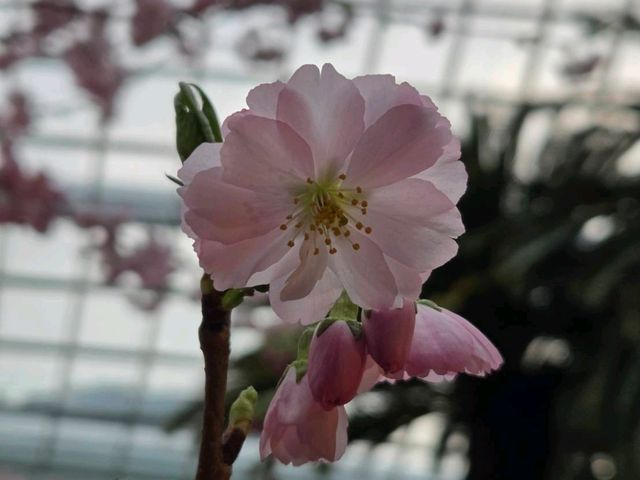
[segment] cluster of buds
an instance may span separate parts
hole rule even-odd
[[[343,297],[325,320],[307,330],[300,340],[298,358],[287,369],[268,410],[261,439],[261,454],[263,458],[272,455],[282,462],[297,465],[311,461],[336,461],[344,454],[347,441],[347,418],[344,406],[359,394],[368,391],[377,383],[414,378],[429,381],[452,380],[459,372],[482,376],[500,367],[502,360],[500,353],[485,336],[465,319],[428,301],[414,302],[407,300],[401,308],[377,311],[358,312],[355,319],[348,315],[332,316],[335,310],[345,312],[344,304],[349,302]]]

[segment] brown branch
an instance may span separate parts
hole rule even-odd
[[[222,307],[222,301],[223,293],[215,290],[212,282],[208,275],[204,275],[201,282],[202,296],[202,322],[199,328],[199,335],[200,347],[203,353],[205,369],[205,392],[203,420],[201,442],[197,472],[195,480],[229,480],[231,469],[223,460],[222,440],[224,429],[224,417],[225,397],[230,349],[229,345],[230,333],[230,312]]]
[[[229,427],[223,436],[223,444],[222,448],[223,452],[223,459],[224,463],[230,466],[235,462],[241,450],[247,435],[244,429]]]

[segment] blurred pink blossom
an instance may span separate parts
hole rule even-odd
[[[326,410],[345,404],[352,400],[357,394],[364,370],[366,358],[366,348],[363,334],[356,338],[347,322],[339,320],[334,322],[323,331],[319,331],[314,335],[309,352],[307,377],[314,399]]]
[[[195,150],[178,173],[185,185],[178,190],[184,201],[183,228],[192,238],[202,266],[212,276],[218,289],[270,284],[270,301],[277,314],[285,320],[311,323],[324,316],[344,288],[354,302],[366,309],[382,309],[401,306],[404,298],[417,299],[422,284],[432,270],[450,260],[458,251],[454,238],[465,231],[456,204],[465,189],[467,176],[460,158],[459,141],[452,135],[449,122],[439,114],[434,104],[408,84],[397,84],[391,75],[371,75],[348,80],[326,64],[321,70],[308,64],[297,70],[288,82],[259,85],[247,97],[248,109],[231,115],[222,126],[226,137],[223,144],[204,144]]]
[[[166,32],[170,28],[178,11],[167,0],[136,0],[136,10],[132,20],[131,32],[134,45],[141,46],[151,41]]]
[[[264,422],[260,442],[260,455],[263,460],[271,455],[283,463],[297,465],[318,460],[335,461],[342,457],[346,448],[348,419],[344,407],[336,407],[327,411],[314,401],[308,382],[308,375],[303,376],[298,383],[296,379],[296,369],[289,366],[269,406]]]
[[[126,77],[126,72],[113,59],[111,48],[105,33],[106,16],[97,11],[91,18],[88,38],[78,41],[64,53],[64,59],[72,71],[79,86],[88,92],[100,107],[105,118],[109,118],[113,112],[115,96],[121,87]]]
[[[33,28],[33,33],[38,36],[44,36],[66,25],[75,19],[80,13],[73,0],[38,0],[30,5],[35,17],[35,24]]]
[[[22,135],[27,131],[31,121],[31,114],[27,97],[22,91],[11,91],[8,96],[8,109],[0,115],[0,135],[4,138],[15,139]]]
[[[0,223],[12,223],[29,225],[41,233],[47,230],[52,220],[56,217],[65,197],[60,191],[55,188],[44,173],[39,173],[32,175],[28,175],[20,168],[13,155],[11,144],[6,140],[2,145],[2,163],[0,167]]]
[[[141,287],[152,290],[164,290],[168,285],[168,281],[169,277],[176,267],[172,249],[169,245],[161,243],[157,238],[151,235],[147,242],[135,248],[131,253],[120,255],[113,255],[105,257],[107,272],[107,283],[112,284],[122,275],[126,272],[134,273],[139,279],[141,283]]]

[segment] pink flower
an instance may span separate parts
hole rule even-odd
[[[307,374],[298,382],[296,382],[296,368],[290,367],[286,373],[267,411],[260,440],[260,452],[262,460],[271,455],[286,464],[300,465],[307,462],[322,460],[327,461],[336,461],[343,455],[347,442],[347,428],[348,420],[344,407],[337,407],[327,411],[314,401],[309,387]]]
[[[348,80],[326,64],[320,72],[316,66],[302,66],[287,83],[278,82],[258,86],[247,95],[248,108],[229,117],[224,123],[225,143],[200,146],[185,163],[179,174],[185,186],[178,190],[184,201],[183,228],[193,239],[202,267],[211,274],[218,289],[270,284],[270,301],[277,314],[285,320],[310,323],[324,316],[344,288],[354,302],[366,309],[385,309],[402,305],[403,298],[416,299],[429,272],[454,257],[458,247],[453,239],[464,231],[456,203],[466,188],[466,173],[459,159],[459,143],[451,132],[449,122],[439,114],[433,103],[406,83],[398,85],[391,76],[375,75]]]
[[[337,320],[325,330],[316,334],[312,340],[309,352],[307,377],[309,377],[309,384],[315,400],[321,404],[324,409],[328,410],[338,405],[344,405],[354,398],[357,393],[363,375],[366,358],[365,342],[363,336],[355,337],[346,321]]]
[[[481,376],[499,368],[503,364],[503,359],[496,348],[476,327],[460,316],[446,309],[437,310],[426,305],[418,304],[414,334],[409,355],[405,367],[405,377],[418,377],[424,380],[433,381],[449,380],[453,378],[459,373],[465,373]]]
[[[367,352],[386,373],[394,373],[403,369],[410,350],[414,331],[416,312],[415,302],[405,300],[403,308],[366,312],[363,322],[367,348]]]

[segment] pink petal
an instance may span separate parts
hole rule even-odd
[[[423,305],[418,305],[418,313],[415,327],[414,338],[406,369],[407,373],[412,376],[423,377],[427,376],[431,370],[439,374],[464,372],[473,348],[473,339],[455,323],[450,321],[444,313]]]
[[[403,369],[412,343],[414,331],[416,312],[416,307],[414,301],[405,301],[401,308],[368,311],[364,316],[363,325],[368,353],[385,372],[394,373]]]
[[[223,144],[215,143],[203,143],[198,146],[184,162],[182,167],[178,170],[177,175],[183,182],[186,185],[190,184],[199,172],[212,168],[220,166],[220,149]]]
[[[281,299],[280,293],[284,287],[286,276],[275,279],[270,285],[269,296],[271,305],[275,313],[284,321],[293,323],[298,322],[307,325],[318,321],[324,318],[342,292],[342,287],[340,282],[330,269],[325,269],[323,277],[316,284],[312,291],[305,297],[297,300],[283,301]]]
[[[360,186],[366,189],[390,184],[417,174],[430,167],[438,160],[451,137],[450,129],[438,125],[441,118],[438,113],[430,109],[414,105],[400,105],[389,110],[364,132],[354,150],[346,174],[345,185]]]
[[[277,118],[291,126],[311,147],[315,163],[315,178],[338,172],[353,149],[364,128],[364,102],[354,83],[341,75],[329,64],[325,64],[320,73],[314,65],[305,65],[296,71],[280,94],[278,103]]]
[[[474,357],[477,358],[481,368],[475,372],[468,370],[469,373],[484,374],[483,368],[487,368],[484,365],[485,361],[492,370],[498,369],[503,364],[503,358],[497,349],[486,337],[483,333],[467,320],[453,312],[443,309],[448,315],[452,319],[469,332],[474,339]]]
[[[260,440],[260,453],[263,460],[271,454],[280,461],[286,464],[300,465],[307,462],[323,460],[328,461],[338,460],[344,452],[347,440],[347,417],[343,406],[326,411],[313,401],[306,376],[296,383],[295,369],[289,368],[281,382],[268,408]]]
[[[336,254],[329,257],[329,266],[338,277],[352,300],[360,306],[366,309],[379,309],[391,307],[394,303],[397,293],[397,287],[393,276],[379,247],[364,235],[354,230],[348,240],[343,236],[335,237]],[[359,249],[355,250],[352,245],[359,244]]]
[[[340,406],[321,414],[311,415],[308,420],[298,430],[300,437],[301,443],[309,446],[311,450],[315,452],[316,460],[323,460],[331,462],[335,462],[341,458],[345,451],[347,442],[347,432],[348,420],[345,408]]]
[[[502,363],[502,358],[497,350],[485,336],[461,317],[445,309],[438,311],[430,307],[419,304],[413,341],[406,367],[406,374],[427,379],[439,379],[443,376],[451,378],[455,374],[464,372],[476,375],[483,375],[498,368]]]
[[[383,372],[382,368],[369,356],[367,356],[364,372],[358,389],[358,394],[366,392],[370,390],[378,383],[384,379]]]
[[[315,248],[313,242],[309,241],[304,241],[299,251],[300,263],[297,268],[293,271],[285,281],[285,285],[280,294],[281,301],[288,301],[301,299],[308,295],[314,288],[317,283],[322,277],[327,267],[328,251],[324,248],[319,249],[318,255],[312,254]]]
[[[289,198],[283,195],[274,195],[256,192],[230,184],[220,179],[219,167],[199,172],[188,185],[177,189],[187,208],[184,215],[185,221],[200,239],[211,240],[226,243],[232,243],[262,235],[286,222],[286,217],[291,210]]]
[[[242,109],[228,116],[223,122],[221,126],[221,132],[224,140],[234,127],[236,123],[241,119],[248,115],[250,115],[253,113],[248,109]]]
[[[376,211],[392,217],[400,217],[405,222],[421,225],[429,225],[430,219],[435,216],[449,211],[456,206],[451,201],[430,182],[415,178],[411,178],[378,188],[372,189],[368,194],[368,211]]]
[[[413,87],[406,83],[397,86],[394,76],[388,75],[365,75],[353,79],[365,102],[365,127],[368,127],[377,121],[382,115],[395,106],[407,104],[416,105],[424,105],[421,96]]]
[[[286,123],[251,115],[245,115],[234,123],[233,129],[226,138],[221,151],[224,179],[233,184],[261,191],[289,191],[303,184],[306,179],[313,176],[313,159],[308,145]]]
[[[258,85],[250,91],[247,97],[247,104],[253,115],[274,119],[276,118],[279,94],[286,85],[282,82],[278,81],[271,83]]]
[[[431,271],[424,272],[420,272],[399,262],[392,258],[385,255],[385,259],[388,266],[394,277],[400,299],[409,299],[413,301],[417,300],[420,295],[422,289],[422,285],[430,275]]]
[[[198,241],[198,254],[201,267],[208,273],[212,275],[217,289],[222,290],[229,288],[238,288],[255,285],[247,282],[257,272],[265,270],[280,260],[290,250],[287,244],[286,233],[277,229],[269,232],[264,235],[235,243],[227,245],[212,241],[202,240]]]
[[[366,346],[364,337],[356,338],[345,321],[334,321],[324,332],[317,332],[312,340],[309,353],[307,376],[313,397],[325,410],[329,410],[339,405],[344,405],[353,399],[357,393],[363,375],[366,358]]]
[[[277,105],[279,93],[284,87],[284,83],[278,81],[273,83],[263,84],[259,85],[250,91],[247,97],[247,103],[250,109],[243,109],[227,117],[223,123],[221,128],[223,137],[226,137],[234,127],[235,123],[241,118],[247,115],[251,115],[274,119],[276,118]]]
[[[457,203],[466,190],[468,176],[464,164],[459,160],[461,153],[460,141],[453,135],[449,142],[445,147],[442,155],[434,165],[428,169],[416,175],[416,177],[429,181],[439,190],[446,195],[453,203]],[[440,122],[447,127],[445,128],[450,128],[449,122],[444,119]]]
[[[431,228],[413,225],[396,218],[371,211],[367,215],[368,225],[372,227],[371,238],[387,256],[393,258],[406,266],[421,271],[431,270],[442,265],[455,256],[458,248],[456,242],[447,235]]]
[[[358,218],[365,224],[372,228],[371,238],[378,244],[387,257],[391,257],[406,266],[419,272],[433,269],[443,264],[455,255],[458,246],[450,237],[457,237],[464,229],[459,212],[447,197],[429,182],[414,178],[401,181],[394,184],[372,190],[369,195],[368,214]],[[400,242],[397,234],[403,232]]]

